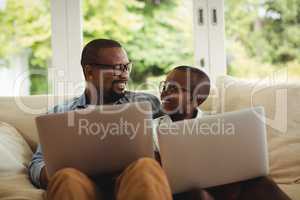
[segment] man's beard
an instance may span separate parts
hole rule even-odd
[[[104,99],[103,99],[105,103],[113,103],[117,101],[123,97],[124,97],[125,91],[124,93],[125,89],[123,92],[118,92],[114,91],[113,86],[119,82],[120,82],[119,80],[115,80],[112,82],[112,86],[111,88],[107,93],[107,95],[104,95]]]
[[[106,104],[110,104],[114,103],[123,97],[124,97],[125,93],[126,92],[121,93],[117,93],[111,89],[110,91],[104,92],[98,91],[97,95],[98,99],[97,97],[97,103],[95,104],[101,105]],[[94,103],[90,102],[88,102],[92,104]],[[105,95],[102,94],[106,93],[105,94]]]
[[[112,90],[110,90],[109,94],[110,93],[108,97],[107,95],[105,99],[103,99],[107,102],[111,102],[109,103],[115,102],[122,98],[123,96],[124,98],[125,92],[119,93],[116,92]]]

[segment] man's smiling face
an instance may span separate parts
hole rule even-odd
[[[126,87],[129,77],[129,72],[115,73],[116,71],[113,66],[115,65],[121,64],[125,65],[129,63],[127,55],[124,49],[120,47],[114,47],[110,48],[104,48],[100,49],[97,53],[97,57],[95,59],[92,63],[88,65],[90,71],[87,74],[87,80],[92,83],[97,90],[99,92],[106,95],[122,95],[125,91]],[[111,68],[106,66],[112,66]]]

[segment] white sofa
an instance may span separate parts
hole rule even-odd
[[[216,87],[212,89],[211,95],[208,99],[201,107],[202,110],[213,113],[236,110],[243,108],[260,105],[264,106],[267,114],[267,122],[268,142],[270,165],[270,175],[278,184],[292,199],[300,200],[300,84],[277,83],[273,81],[259,81],[253,82],[234,79],[227,76],[217,78]],[[43,195],[44,191],[36,189],[30,182],[28,178],[27,171],[28,163],[37,144],[38,140],[37,132],[34,121],[34,117],[39,114],[46,112],[46,109],[70,97],[61,98],[50,96],[28,96],[26,97],[0,97],[0,194],[0,200],[9,199],[43,199]]]

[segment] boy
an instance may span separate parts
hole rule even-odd
[[[161,109],[164,115],[154,120],[154,125],[158,126],[163,123],[170,123],[173,121],[178,121],[186,119],[199,118],[203,115],[202,111],[198,107],[205,101],[209,94],[210,88],[210,80],[206,73],[199,69],[187,66],[180,66],[175,68],[167,74],[166,80],[161,82],[159,87],[161,95],[161,103],[162,101]],[[189,199],[194,200],[198,200],[202,199],[209,200],[213,199],[206,191],[199,189],[194,189],[184,193],[178,194],[173,197],[176,200],[182,199],[187,200]],[[160,162],[159,148],[157,136],[158,135],[154,134],[154,140],[156,151],[156,157]]]
[[[206,73],[197,68],[186,66],[180,66],[175,68],[167,74],[166,80],[161,83],[160,87],[162,106],[162,110],[165,115],[156,119],[154,124],[159,125],[163,123],[170,123],[176,121],[202,117],[202,112],[198,107],[205,101],[209,94],[210,88],[210,80]],[[261,200],[270,199],[275,200],[291,199],[281,191],[274,181],[266,177],[258,178],[230,184],[210,188],[205,191],[200,189],[196,189],[180,194],[174,196],[174,200],[181,199],[201,199],[229,200],[237,199],[241,200],[252,199]],[[155,145],[157,149],[156,151],[159,152],[157,137],[155,133],[154,138]],[[156,153],[156,154],[159,159],[159,153]]]

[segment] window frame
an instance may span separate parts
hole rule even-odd
[[[56,95],[63,95],[67,93],[72,93],[78,88],[78,84],[84,82],[84,78],[80,61],[82,48],[83,38],[82,27],[82,23],[81,0],[51,0],[51,32],[52,30],[51,42],[53,54],[52,55],[52,62],[48,69],[48,83],[51,88],[49,93]]]
[[[226,61],[225,42],[225,33],[224,10],[224,0],[193,0],[193,10],[194,40],[194,49],[195,65],[203,68],[210,76],[213,82],[218,76],[222,75],[226,75],[227,71]],[[216,22],[213,20],[216,19]]]

